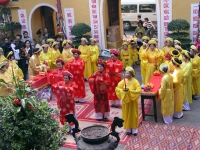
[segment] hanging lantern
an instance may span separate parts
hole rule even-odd
[[[10,0],[0,0],[0,5],[3,5],[4,6],[10,2]]]

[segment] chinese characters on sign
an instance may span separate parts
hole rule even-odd
[[[190,27],[191,25],[190,30],[190,39],[191,39],[193,44],[196,43],[197,38],[198,34],[198,21],[199,17],[198,16],[199,8],[198,4],[191,4],[191,22]]]
[[[25,31],[29,32],[28,25],[28,23],[26,15],[26,10],[22,9],[24,10],[18,10],[19,23],[20,23],[22,27],[21,32],[22,35],[24,31]]]
[[[171,23],[172,17],[172,0],[162,0],[161,3],[161,28],[163,29],[161,33],[161,40],[163,44],[165,39],[169,33],[168,29],[167,28],[167,27],[169,23],[170,21]]]
[[[67,35],[67,39],[68,39],[72,40],[73,36],[71,33],[71,30],[75,23],[74,16],[74,12],[73,8],[66,8],[64,9],[65,17],[66,25]]]
[[[97,46],[98,44],[101,49],[101,39],[100,26],[99,11],[99,5],[98,0],[89,0],[90,16],[91,27],[91,31],[92,37],[96,39],[97,40],[96,44],[97,42]]]

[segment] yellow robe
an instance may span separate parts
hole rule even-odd
[[[40,71],[42,71],[42,65],[41,65],[39,57],[37,57],[34,53],[34,56],[33,54],[29,60],[28,70],[29,76],[29,77],[33,76],[37,76],[35,75],[39,74]]]
[[[172,62],[172,60],[168,63],[169,67],[169,72],[172,73],[174,72],[175,68]]]
[[[53,49],[51,53],[51,69],[56,69],[57,68],[56,63],[57,58],[61,58],[61,54],[58,48],[58,50]]]
[[[146,72],[146,68],[148,60],[147,59],[143,59],[142,56],[145,52],[146,54],[146,52],[143,47],[144,46],[141,46],[139,51],[139,55],[140,59],[141,70],[142,84],[146,85],[145,84],[145,80]]]
[[[84,76],[85,78],[89,78],[92,74],[91,63],[91,54],[89,46],[85,45],[86,46],[80,45],[78,48],[81,52],[80,58],[85,62]]]
[[[172,76],[173,74],[173,79],[174,95],[174,111],[178,112],[182,112],[183,102],[183,94],[184,96],[183,92],[184,94],[183,83],[184,78],[183,76],[183,72],[181,68],[176,68],[173,73]]]
[[[181,67],[183,71],[184,79],[183,86],[184,84],[184,95],[183,100],[184,104],[186,102],[186,98],[187,98],[189,103],[192,103],[192,64],[189,60],[188,62],[185,63],[184,61],[181,66]]]
[[[72,48],[65,49],[63,48],[62,54],[62,58],[64,61],[66,63],[73,59],[74,57],[73,58],[73,53],[71,52],[72,50]]]
[[[9,84],[7,85],[3,84],[5,83],[0,83],[0,96],[8,96],[11,92],[12,94],[12,90],[8,89],[8,87],[12,87],[13,85],[12,84],[13,80],[11,75],[9,74],[7,73],[9,72],[4,72],[6,73],[0,73],[0,79],[2,79],[7,83]]]
[[[128,129],[132,128],[133,129],[137,129],[138,127],[139,121],[138,104],[138,99],[140,98],[141,94],[141,87],[139,82],[134,78],[133,78],[129,80],[128,79],[124,79],[126,80],[126,88],[130,89],[128,90],[130,91],[123,91],[124,86],[125,88],[124,80],[120,81],[118,84],[118,85],[115,90],[116,92],[117,97],[122,100],[122,118],[124,121],[124,125],[123,123],[124,129]]]
[[[48,52],[51,54],[54,48],[52,47],[48,47]]]
[[[192,72],[192,83],[193,89],[192,87],[193,91],[193,95],[199,95],[200,93],[200,57],[196,55],[195,55],[193,59],[191,60],[193,69]]]
[[[130,50],[131,49],[123,50],[125,49],[121,49],[120,54],[120,58],[123,64],[124,68],[126,68],[128,66],[132,66],[133,62],[132,58],[132,54]]]
[[[166,46],[165,47],[164,46],[162,50],[164,53],[164,57],[167,53],[171,54],[171,53],[175,48],[171,46],[171,47]]]
[[[89,45],[91,56],[91,64],[92,74],[96,72],[98,70],[97,67],[96,62],[98,59],[100,52],[98,45]]]
[[[49,52],[44,53],[43,51],[42,51],[39,57],[41,65],[42,64],[43,64],[45,60],[47,62],[48,66],[51,66],[51,53]]]
[[[160,58],[158,57],[160,57],[159,53],[157,49],[153,50],[149,49],[147,51],[142,54],[142,59],[148,60],[147,67],[146,65],[147,70],[146,68],[145,83],[144,81],[145,85],[146,85],[155,71],[156,69],[155,65],[160,65],[159,64],[158,62]],[[156,66],[158,67],[160,66]]]
[[[158,50],[158,56],[159,54],[158,59],[158,66],[164,62],[164,52],[161,50],[156,49]]]
[[[136,47],[132,48],[134,47],[130,47],[129,49],[131,52],[133,63],[133,64],[138,61],[138,51]]]
[[[6,60],[7,60],[4,55],[1,55],[0,58],[0,62]]]
[[[166,73],[163,77],[161,81],[161,88],[159,90],[159,94],[161,101],[161,114],[164,116],[169,116],[173,114],[174,112],[174,96],[173,83],[173,79],[172,75],[171,75],[168,73]]]

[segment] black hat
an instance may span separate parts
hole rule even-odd
[[[139,20],[137,24],[141,23],[143,26],[143,21],[141,20]]]

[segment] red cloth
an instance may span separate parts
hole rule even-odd
[[[63,76],[63,71],[67,71],[63,69],[59,70],[61,69],[57,69],[55,70],[50,73],[49,72],[47,76],[49,76],[49,81],[48,79],[49,83],[50,84],[52,85],[57,83],[61,81],[64,81]]]
[[[47,76],[36,75],[33,79],[29,79],[26,81],[31,83],[30,87],[31,86],[33,88],[39,88],[43,86],[48,84],[48,81]]]
[[[71,81],[67,84],[63,81],[61,81],[56,84],[52,85],[52,92],[56,95],[58,102],[58,103],[60,107],[60,121],[63,126],[66,121],[67,121],[65,117],[66,114],[75,114],[74,109],[75,111],[75,105],[74,96],[75,92],[77,89],[78,88],[76,84],[74,84],[76,83]]]
[[[103,73],[97,72],[93,74],[93,75],[89,77],[89,85],[91,90],[94,95],[94,103],[95,113],[100,113],[104,114],[106,112],[110,112],[110,110],[108,98],[108,88],[110,83],[110,79],[109,75],[105,70]]]
[[[110,84],[108,90],[108,99],[111,100],[116,100],[120,99],[116,96],[115,89],[120,81],[121,81],[121,77],[120,73],[122,72],[123,68],[123,64],[120,60],[116,60],[115,62],[112,60],[107,60],[106,63],[107,65],[106,70],[110,76],[111,83]]]
[[[79,58],[80,59],[75,60],[77,59],[70,60],[65,66],[66,69],[74,76],[73,80],[79,88],[76,92],[75,94],[75,98],[84,98],[86,96],[85,89],[84,74],[84,72],[85,64],[83,60]]]

